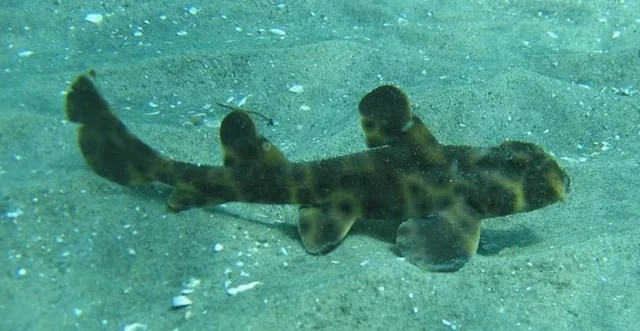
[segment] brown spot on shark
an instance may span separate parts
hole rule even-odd
[[[355,221],[383,219],[401,221],[397,234],[396,245],[401,254],[410,262],[429,271],[449,272],[461,269],[478,250],[482,219],[535,210],[565,199],[569,186],[568,176],[552,157],[538,146],[527,142],[508,141],[494,147],[477,147],[440,144],[420,119],[412,113],[411,103],[403,91],[393,85],[383,85],[366,94],[358,105],[367,151],[307,162],[290,162],[275,145],[257,131],[250,112],[235,108],[223,119],[219,132],[223,151],[223,165],[201,165],[173,160],[161,155],[127,129],[96,88],[91,77],[82,74],[74,81],[66,98],[66,114],[69,121],[79,124],[79,144],[86,163],[99,175],[113,182],[127,186],[158,181],[174,187],[167,204],[168,211],[177,212],[191,208],[234,202],[301,205],[297,229],[305,249],[312,254],[325,254],[337,247],[344,240]]]

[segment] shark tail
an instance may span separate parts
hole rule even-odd
[[[78,136],[80,148],[86,162],[97,174],[113,182],[123,185],[137,185],[161,179],[162,175],[172,162],[162,156],[130,132],[112,111],[106,100],[100,94],[89,76],[83,75],[76,79],[66,97],[66,116],[69,121],[80,125]]]
[[[167,204],[169,211],[176,212],[191,208],[219,204],[232,201],[247,202],[282,203],[289,202],[291,198],[287,185],[290,174],[289,162],[279,149],[258,133],[248,111],[235,108],[221,121],[220,138],[224,153],[224,166],[209,166],[177,161],[164,157],[129,131],[125,125],[114,113],[89,76],[81,75],[73,83],[66,97],[66,116],[69,121],[80,125],[78,136],[81,151],[86,162],[97,174],[106,179],[125,186],[136,185],[157,181],[173,186],[174,190]]]

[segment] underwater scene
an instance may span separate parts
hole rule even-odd
[[[640,323],[640,93],[640,3],[632,1],[429,1],[425,0],[351,1],[4,1],[0,13],[0,208],[0,330],[635,330]]]

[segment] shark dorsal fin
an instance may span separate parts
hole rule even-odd
[[[397,87],[390,85],[383,85],[368,93],[359,103],[359,111],[361,119],[361,124],[365,137],[365,141],[368,147],[373,148],[387,145],[391,145],[399,141],[408,139],[414,141],[425,148],[429,145],[437,144],[437,140],[417,117],[412,115],[412,111],[410,101],[404,92]]]
[[[224,152],[224,165],[230,167],[269,167],[286,164],[288,162],[282,152],[265,138],[258,133],[254,123],[246,111],[239,110],[235,110],[226,116],[221,124],[220,137]]]

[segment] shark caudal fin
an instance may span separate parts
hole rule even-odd
[[[131,185],[144,183],[155,180],[158,169],[166,166],[165,159],[138,138],[129,132],[125,125],[121,122],[111,110],[107,102],[100,94],[89,76],[82,75],[75,80],[66,96],[66,116],[69,121],[80,124],[78,137],[80,147],[86,162],[97,174],[111,181],[124,185]]]

